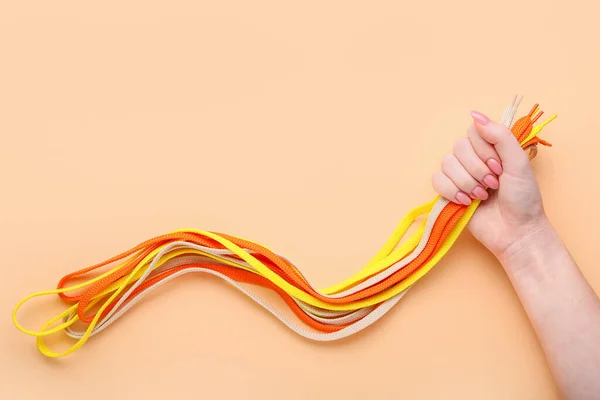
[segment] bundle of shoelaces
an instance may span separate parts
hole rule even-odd
[[[480,203],[477,199],[468,206],[456,204],[438,196],[431,201],[412,210],[401,220],[388,240],[368,263],[354,275],[330,287],[318,290],[289,259],[255,242],[226,234],[197,230],[178,230],[153,238],[103,262],[71,273],[60,279],[56,289],[31,294],[19,302],[13,312],[13,320],[18,329],[27,334],[35,336],[39,351],[49,357],[60,357],[76,351],[92,336],[101,332],[121,317],[142,298],[169,281],[190,273],[206,273],[220,278],[237,288],[263,307],[300,336],[317,341],[333,341],[349,336],[368,327],[394,307],[413,285],[437,264],[456,241]],[[537,136],[543,127],[557,116],[553,115],[543,123],[536,124],[542,113],[536,104],[527,115],[515,120],[515,116],[522,97],[517,96],[505,110],[500,122],[509,128],[524,150],[528,151],[531,159],[537,152],[537,145],[551,145]],[[69,306],[63,312],[48,321],[37,331],[26,329],[17,321],[17,312],[26,301],[43,295],[57,295]],[[299,326],[250,290],[251,286],[260,286],[275,291],[305,326]],[[43,337],[62,331],[75,340],[74,344],[65,351],[58,352],[48,349]],[[402,242],[402,239],[413,223],[417,229]],[[69,285],[70,280],[89,278],[81,283]],[[84,325],[80,330],[75,330],[75,325]],[[424,219],[420,224],[415,224],[418,218]]]

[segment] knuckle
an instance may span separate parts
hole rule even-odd
[[[468,149],[470,145],[469,140],[468,138],[462,138],[455,141],[453,149],[455,154],[462,154]]]
[[[444,175],[443,172],[438,170],[432,175],[431,180],[433,184],[438,185],[440,184],[442,180]]]
[[[453,190],[451,185],[449,185],[449,179],[442,171],[438,171],[432,175],[432,185],[435,192],[444,197],[448,197],[453,195]]]
[[[461,189],[465,190],[470,192],[474,187],[475,186],[475,182],[473,179],[469,178],[463,178],[461,181],[460,185]]]
[[[474,151],[476,156],[484,163],[490,158],[495,157],[496,152],[493,146],[490,145],[486,143],[485,143],[480,144],[476,145],[478,146],[474,146]]]
[[[478,135],[475,126],[472,124],[471,124],[467,127],[466,132],[467,136],[469,137],[473,137]]]
[[[431,176],[431,183],[434,189],[434,190],[439,191],[439,183],[440,181],[439,176],[440,172],[438,171]]]
[[[481,169],[482,170],[477,171],[477,172],[473,177],[473,178],[477,183],[481,183],[486,175],[490,174],[490,171]]]
[[[509,128],[504,125],[501,124],[497,124],[494,129],[499,138],[503,138],[503,139],[507,137],[512,136],[512,133]]]
[[[447,154],[442,158],[441,165],[443,170],[447,170],[453,164],[455,160],[455,156],[452,154]]]

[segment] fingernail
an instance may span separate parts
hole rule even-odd
[[[458,192],[456,196],[456,200],[461,203],[465,205],[469,205],[471,204],[471,200],[469,197],[469,196],[462,192]]]
[[[486,190],[480,186],[478,186],[472,191],[472,195],[476,198],[483,200],[485,200],[488,198],[488,194]]]
[[[497,178],[492,175],[486,175],[483,179],[483,183],[488,187],[494,190],[499,188],[499,182]]]
[[[471,111],[471,115],[474,120],[481,125],[487,125],[490,121],[490,119],[485,115],[477,111]]]
[[[493,172],[498,176],[502,174],[503,170],[501,163],[497,160],[493,158],[489,158],[486,163],[489,168]]]

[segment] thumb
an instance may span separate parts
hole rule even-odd
[[[501,159],[502,167],[505,172],[516,175],[520,175],[526,168],[530,167],[529,159],[527,155],[523,150],[517,140],[508,127],[499,123],[492,121],[485,115],[476,111],[472,111],[471,115],[474,121],[474,126],[479,135],[487,142],[493,146]]]

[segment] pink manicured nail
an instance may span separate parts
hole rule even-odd
[[[501,175],[503,171],[503,169],[501,163],[495,159],[491,158],[489,159],[488,159],[486,163],[489,168],[493,172],[497,175]]]
[[[472,195],[476,198],[483,200],[485,200],[488,198],[488,194],[486,190],[480,186],[478,186],[472,191]]]
[[[465,205],[469,205],[471,204],[471,200],[469,197],[469,196],[462,192],[458,192],[456,196],[456,200],[461,203]]]
[[[488,187],[494,190],[499,188],[499,182],[497,178],[492,175],[486,175],[483,179],[483,183]]]
[[[487,125],[490,121],[490,119],[485,115],[479,112],[475,111],[471,111],[471,115],[474,120],[481,125]]]

